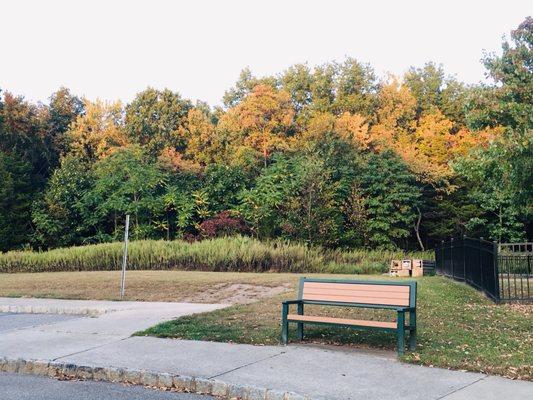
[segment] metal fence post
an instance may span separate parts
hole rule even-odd
[[[486,290],[484,284],[483,275],[483,266],[482,249],[482,245],[484,238],[482,237],[480,237],[480,241],[478,245],[479,253],[479,261],[480,281],[480,285],[483,290]]]
[[[463,276],[465,283],[466,281],[466,253],[467,249],[466,242],[466,235],[463,235]]]
[[[493,265],[495,284],[495,298],[498,303],[501,299],[499,283],[499,267],[498,263],[499,259],[499,247],[496,241],[494,241],[493,244]]]
[[[453,251],[454,243],[453,244],[454,238],[452,237],[450,241],[450,249],[451,267],[451,276],[455,278],[454,267],[454,255]]]

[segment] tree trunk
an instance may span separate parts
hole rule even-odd
[[[416,220],[415,227],[415,231],[418,242],[422,251],[425,251],[425,248],[421,239],[419,230],[422,217],[421,211],[420,210],[418,206],[416,208],[418,215],[417,222]]]

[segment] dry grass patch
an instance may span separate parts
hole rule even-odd
[[[149,301],[182,301],[206,303],[249,303],[254,300],[279,294],[296,285],[299,275],[295,274],[260,273],[207,272],[193,271],[128,271],[126,275],[126,300]],[[69,299],[119,300],[120,271],[91,271],[86,272],[21,273],[17,274],[0,274],[0,296],[9,297],[35,297]],[[322,275],[306,274],[306,276],[324,276]],[[351,275],[344,278],[355,277]]]

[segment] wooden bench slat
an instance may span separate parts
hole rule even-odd
[[[304,287],[311,288],[329,289],[342,290],[352,290],[369,291],[392,292],[409,293],[410,287],[405,285],[391,285],[381,284],[377,285],[373,284],[357,284],[341,283],[337,283],[309,282],[304,282]]]
[[[360,291],[354,290],[350,291],[344,290],[324,289],[312,288],[304,288],[303,295],[324,295],[355,296],[366,297],[379,298],[398,299],[402,299],[409,298],[409,293],[389,292],[380,292]]]
[[[403,306],[409,306],[409,299],[388,299],[380,297],[372,297],[352,296],[330,295],[317,295],[307,294],[303,296],[303,300],[322,301],[340,302],[347,303],[374,304],[382,305]]]
[[[394,329],[398,326],[396,322],[373,321],[367,320],[361,320],[338,318],[328,317],[314,316],[304,315],[290,314],[286,317],[289,321],[314,322],[345,325],[362,326],[382,328],[389,328]]]

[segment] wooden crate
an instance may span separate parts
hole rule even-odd
[[[402,259],[402,270],[410,270],[412,267],[412,260],[408,259],[404,259],[403,261]]]
[[[402,269],[401,261],[399,260],[391,260],[390,269],[390,271],[397,271]]]
[[[424,261],[420,259],[413,259],[412,262],[412,268],[422,268],[423,266]]]
[[[413,267],[411,271],[411,276],[414,277],[419,277],[423,276],[424,272],[424,271],[422,267]]]
[[[402,277],[409,277],[410,275],[410,270],[400,270],[389,273],[391,276]]]

